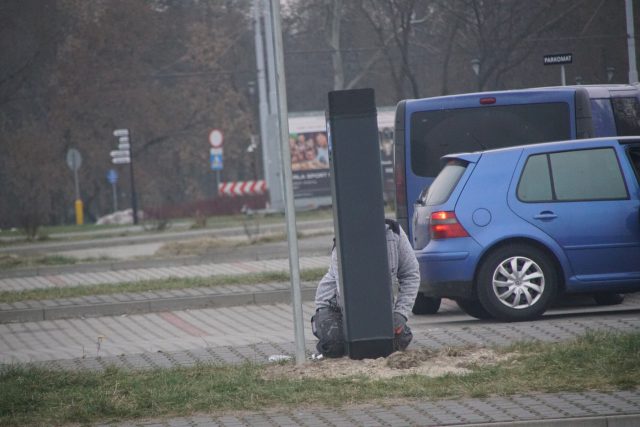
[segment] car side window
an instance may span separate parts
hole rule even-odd
[[[518,198],[525,202],[560,201],[613,200],[628,198],[627,190],[615,151],[611,148],[601,148],[550,153],[531,156],[527,161],[517,190]]]
[[[550,160],[553,177],[553,183],[557,200],[562,201],[623,199],[628,197],[625,183],[614,150],[610,148],[551,153]]]
[[[614,114],[615,121],[617,129],[617,135],[622,136],[632,136],[637,135],[640,131],[640,122],[638,118],[640,115],[640,101],[635,97],[623,97],[619,98],[611,98],[611,102]]]
[[[547,154],[530,156],[524,168],[517,192],[519,200],[528,202],[541,201],[549,201],[553,199],[550,175],[549,172]]]

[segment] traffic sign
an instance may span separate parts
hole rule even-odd
[[[120,157],[130,157],[130,153],[129,150],[115,150],[110,152],[111,157],[115,157],[113,158]]]
[[[78,170],[81,165],[82,161],[82,157],[80,153],[77,149],[72,148],[68,150],[66,157],[66,161],[70,169],[74,172]]]
[[[131,163],[131,161],[130,157],[115,157],[112,159],[112,163],[115,164],[127,164]]]
[[[545,55],[543,58],[543,65],[557,65],[568,64],[572,63],[572,53],[562,53],[564,54],[559,54]]]
[[[110,184],[114,184],[117,183],[118,179],[118,174],[116,170],[114,169],[110,169],[107,174],[107,179]]]
[[[222,170],[223,168],[223,158],[222,154],[212,154],[210,155],[210,159],[211,169],[214,170]]]
[[[125,128],[123,129],[117,129],[113,131],[113,135],[116,137],[128,137],[129,135],[129,130]]]
[[[130,149],[130,144],[128,143],[120,143],[118,146],[118,150],[125,150],[129,151]]]
[[[216,129],[214,129],[210,132],[209,137],[209,141],[212,147],[215,148],[221,148],[223,144],[223,138],[224,140],[223,134],[220,130]]]

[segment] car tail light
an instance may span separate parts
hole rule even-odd
[[[495,104],[496,102],[496,98],[494,97],[482,97],[484,98],[480,98],[480,104],[483,105],[488,105]]]
[[[464,237],[470,236],[458,221],[454,211],[438,211],[431,214],[430,223],[430,233],[432,239],[440,239]]]

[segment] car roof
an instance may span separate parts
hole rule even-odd
[[[620,137],[604,137],[584,139],[579,139],[556,141],[519,145],[493,149],[484,150],[472,152],[454,153],[446,155],[442,157],[443,160],[454,159],[459,159],[471,162],[475,162],[480,158],[482,154],[489,154],[497,152],[504,152],[521,150],[531,146],[540,147],[553,147],[557,145],[581,143],[587,145],[590,143],[607,142],[616,142],[620,144],[625,144],[640,143],[640,136],[624,136]]]

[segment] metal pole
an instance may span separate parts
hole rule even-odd
[[[282,162],[281,154],[278,145],[279,136],[278,117],[278,102],[276,68],[276,60],[274,52],[274,30],[272,12],[270,1],[264,1],[265,17],[264,24],[266,44],[267,60],[268,95],[269,113],[267,121],[267,147],[269,147],[269,163],[273,166],[270,170],[271,176],[271,187],[269,190],[272,208],[281,212],[284,208],[284,186],[283,181],[284,177],[281,166]]]
[[[629,73],[629,83],[635,83],[639,81],[636,59],[635,37],[634,26],[634,22],[632,0],[625,0],[626,10],[627,43],[628,51]]]
[[[265,31],[267,58],[267,74],[269,81],[269,95],[268,99],[269,103],[269,112],[275,115],[278,111],[278,101],[276,69],[276,59],[274,51],[274,44],[272,41],[274,40],[273,9],[270,4],[272,0],[267,0],[266,7]]]
[[[561,82],[562,86],[566,86],[566,82],[565,69],[564,65],[561,65]]]
[[[74,177],[75,189],[75,198],[76,200],[80,200],[79,182],[78,177],[78,171],[77,173],[78,168],[76,163],[76,159],[74,156],[72,160],[73,164]]]
[[[113,211],[116,212],[117,210],[117,192],[116,183],[114,182],[112,183],[113,199]]]
[[[83,203],[80,197],[79,185],[78,172],[80,162],[77,162],[78,158],[75,156],[73,156],[72,161],[72,166],[74,173],[75,188],[76,198],[74,204],[75,213],[76,217],[76,225],[83,225],[84,221],[83,216]]]
[[[296,227],[290,153],[288,139],[289,135],[287,102],[281,27],[280,26],[280,9],[279,0],[269,0],[271,7],[271,17],[274,36],[272,42],[273,42],[276,64],[278,103],[278,111],[280,126],[280,148],[284,178],[285,213],[289,248],[289,260],[291,276],[292,299],[296,350],[296,364],[300,365],[304,363],[306,357],[305,352],[305,347],[301,293],[298,248]]]
[[[266,89],[265,64],[264,55],[264,45],[262,37],[262,31],[261,20],[262,12],[262,5],[260,0],[254,0],[254,13],[255,25],[254,29],[255,35],[256,62],[259,98],[259,108],[260,130],[261,146],[263,166],[263,174],[267,188],[270,190],[280,183],[273,182],[269,157],[272,151],[269,148],[267,133],[267,121],[268,109]],[[274,196],[270,195],[270,199]]]
[[[216,170],[216,184],[215,193],[215,197],[219,197],[220,193],[220,186],[221,182],[220,181],[221,179],[220,174],[220,170]]]
[[[137,199],[135,188],[134,178],[133,159],[133,154],[132,143],[133,139],[130,131],[129,136],[129,142],[130,146],[129,147],[130,161],[129,165],[130,171],[131,198],[131,202],[133,214],[133,222],[136,226],[138,223]]]

